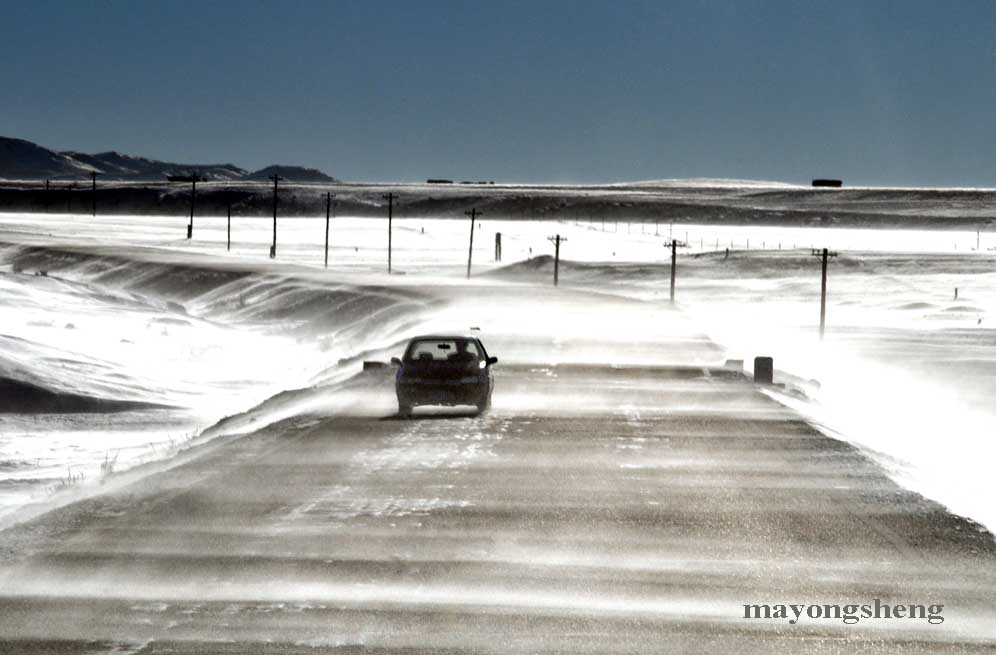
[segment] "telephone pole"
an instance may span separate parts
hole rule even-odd
[[[230,251],[231,241],[231,210],[232,206],[231,197],[231,192],[229,192],[227,199],[227,248],[226,246],[227,251]]]
[[[92,215],[95,219],[96,215],[96,178],[99,174],[95,171],[91,171],[92,185]]]
[[[670,246],[671,250],[670,292],[670,302],[673,306],[675,302],[676,276],[676,249],[679,247],[686,247],[686,243],[672,239],[664,245]]]
[[[567,237],[563,238],[558,234],[547,239],[555,244],[555,256],[554,279],[554,286],[558,286],[559,282],[559,254],[561,242],[567,242]]]
[[[826,306],[827,284],[828,259],[839,255],[835,252],[830,252],[826,247],[821,250],[817,249],[813,249],[811,255],[821,257],[822,261],[821,295],[820,310],[820,320],[819,333],[821,341],[823,340],[825,331]]]
[[[205,179],[197,175],[192,174],[188,175],[171,175],[167,177],[169,182],[191,182],[191,189],[189,221],[187,228],[187,239],[192,239],[192,232],[195,207],[196,191],[196,185],[198,181],[205,181]]]
[[[329,236],[330,219],[332,208],[333,200],[337,195],[327,191],[326,214],[325,239],[325,258],[324,265],[327,270],[328,266],[328,258]]]
[[[273,180],[273,238],[269,256],[274,259],[276,255],[277,239],[277,206],[278,202],[277,198],[278,190],[278,182],[284,178],[276,174],[269,177]]]
[[[392,270],[392,232],[393,210],[393,202],[395,198],[394,192],[389,192],[388,194],[381,196],[388,201],[388,273],[391,274]]]
[[[190,214],[187,229],[187,238],[192,240],[192,232],[196,198],[196,188],[197,178],[195,177],[191,179]]]
[[[483,214],[473,207],[470,211],[466,211],[465,214],[470,217],[470,232],[468,256],[467,269],[467,278],[469,279],[471,275],[471,270],[473,246],[473,242],[476,219]]]

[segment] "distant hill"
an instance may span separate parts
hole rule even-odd
[[[338,180],[318,170],[295,166],[271,166],[252,173],[232,164],[181,164],[128,155],[113,151],[91,154],[70,151],[56,152],[25,140],[0,136],[0,179],[42,180],[47,179],[67,179],[87,177],[95,170],[103,179],[137,181],[164,181],[168,176],[193,174],[215,181],[265,180],[275,173],[292,182],[334,182]]]
[[[88,154],[68,151],[60,154],[68,156],[101,172],[104,177],[109,178],[131,180],[161,180],[170,175],[196,174],[209,180],[238,180],[244,177],[247,171],[231,164],[179,164],[126,155],[113,151],[90,155]]]
[[[92,170],[99,170],[64,154],[55,152],[28,141],[12,138],[0,137],[0,177],[11,179],[39,179],[88,176]]]
[[[294,166],[272,165],[262,169],[246,175],[244,179],[258,181],[264,181],[270,178],[275,174],[292,182],[334,182],[338,180],[316,169]]]

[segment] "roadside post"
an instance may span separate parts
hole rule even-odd
[[[231,248],[231,208],[232,210],[231,192],[229,192],[227,199],[227,244],[226,248],[229,252]]]
[[[773,375],[774,371],[773,362],[773,358],[769,356],[759,356],[754,358],[754,380],[756,383],[769,385],[773,384]]]
[[[470,217],[470,230],[469,245],[466,277],[469,279],[471,275],[472,255],[473,249],[474,225],[477,218],[483,214],[473,207],[472,209],[463,213]]]
[[[497,232],[495,235],[495,262],[501,262],[501,233]]]
[[[825,332],[826,306],[828,258],[837,257],[839,253],[831,252],[826,248],[821,249],[813,249],[811,253],[814,256],[821,257],[822,261],[821,295],[820,308],[820,322],[819,331],[820,339],[823,340]]]

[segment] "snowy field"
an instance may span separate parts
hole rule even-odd
[[[677,299],[686,316],[726,351],[714,363],[771,354],[786,390],[771,392],[828,432],[862,447],[900,483],[990,527],[996,526],[990,463],[995,454],[996,409],[990,401],[996,390],[996,235],[974,232],[711,226],[598,220],[586,222],[481,221],[474,233],[472,279],[465,280],[470,220],[395,219],[391,276],[387,275],[387,220],[336,217],[331,226],[328,271],[323,268],[324,219],[280,219],[276,259],[268,258],[273,222],[264,218],[233,218],[231,251],[226,251],[226,220],[218,217],[195,217],[193,240],[185,240],[186,217],[2,214],[0,223],[0,375],[56,394],[156,405],[111,413],[50,412],[0,414],[0,524],[14,520],[22,508],[71,487],[98,484],[105,472],[172,456],[214,423],[290,388],[336,384],[356,371],[363,357],[379,359],[409,336],[433,329],[465,329],[480,322],[483,333],[527,329],[557,333],[570,346],[547,355],[560,361],[615,363],[625,356],[625,341],[668,328],[621,314],[607,301],[604,324],[579,326],[570,322],[571,289],[666,303],[670,271],[668,238],[680,239]],[[818,340],[820,265],[809,249],[826,247],[840,253],[830,264],[827,338]],[[489,308],[485,289],[498,284],[522,290],[519,306]],[[554,234],[562,235],[561,290],[552,291]],[[495,232],[502,233],[503,262],[494,262]],[[660,352],[660,362],[682,363],[682,353]],[[454,302],[479,296],[476,310]]]

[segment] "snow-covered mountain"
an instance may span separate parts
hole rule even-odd
[[[319,170],[293,166],[271,166],[252,173],[230,163],[218,164],[183,164],[133,156],[113,151],[91,154],[72,151],[57,152],[25,140],[0,136],[0,179],[24,180],[45,179],[61,179],[86,177],[95,171],[106,179],[141,181],[164,181],[168,176],[195,174],[207,179],[219,181],[264,180],[275,173],[289,181],[300,182],[331,182],[336,180]]]
[[[75,177],[89,175],[91,171],[99,169],[77,160],[66,154],[55,152],[24,140],[14,138],[0,137],[0,177],[11,179],[39,179],[63,177]]]
[[[161,180],[170,175],[196,174],[209,180],[240,180],[246,175],[247,171],[231,164],[179,164],[126,155],[115,151],[93,154],[67,152],[61,153],[98,170],[104,177],[137,180]]]
[[[317,169],[296,166],[272,165],[254,172],[248,174],[243,178],[249,180],[264,181],[271,178],[274,174],[290,181],[299,182],[336,182],[335,178],[328,175]]]

